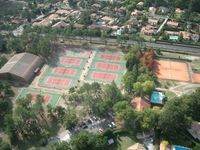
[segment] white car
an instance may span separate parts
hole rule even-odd
[[[116,127],[116,124],[113,122],[111,122],[112,126],[115,127]]]
[[[113,127],[112,124],[108,124],[108,127],[111,128]]]

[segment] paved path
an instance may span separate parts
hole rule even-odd
[[[168,20],[169,18],[169,16],[166,17],[168,18],[165,18],[164,22],[162,24],[159,28],[156,33],[159,33],[162,29]]]
[[[93,61],[95,54],[96,56],[96,51],[91,51],[91,53],[89,57],[85,66],[84,67],[84,71],[83,69],[82,73],[80,77],[80,81],[85,81],[85,78]]]

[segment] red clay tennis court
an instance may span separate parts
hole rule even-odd
[[[192,73],[192,78],[194,83],[200,83],[200,73],[194,73],[193,75]]]
[[[119,70],[120,66],[119,64],[114,64],[99,62],[97,62],[95,67],[97,68],[95,69],[99,69],[110,70],[115,71]]]
[[[71,68],[57,67],[58,68],[54,68],[52,71],[53,74],[65,75],[69,75],[72,76],[76,74],[77,72],[75,69]]]
[[[67,64],[80,65],[81,63],[81,59],[77,58],[69,58],[61,57],[60,59],[60,63],[63,64]]]
[[[119,56],[107,54],[102,54],[101,56],[100,54],[100,59],[114,61],[120,61],[121,59],[121,57]]]
[[[155,60],[154,69],[155,72],[158,78],[165,79],[181,81],[186,81],[184,82],[190,81],[189,73],[188,68],[186,63],[172,61],[162,60]]]
[[[41,95],[43,98],[45,103],[48,103],[51,98],[51,96],[49,95]],[[38,95],[39,94],[34,93],[30,93],[31,97],[33,102],[35,102]]]
[[[48,77],[46,81],[46,83],[51,85],[54,86],[68,86],[70,84],[70,80],[62,78],[54,77]]]
[[[112,73],[100,72],[95,72],[97,71],[93,72],[92,73],[92,77],[91,75],[92,79],[96,80],[94,79],[99,80],[112,81],[116,79],[117,77],[117,75]]]

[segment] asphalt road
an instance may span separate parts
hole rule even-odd
[[[183,44],[179,44],[173,43],[173,44],[165,42],[143,42],[142,44],[146,46],[146,47],[150,47],[162,50],[165,50],[173,52],[180,52],[187,53],[192,55],[196,55],[200,56],[200,46],[190,45]],[[101,44],[105,44],[104,40],[100,39],[102,38],[94,37],[81,37],[75,36],[77,37],[73,37],[69,38],[69,39],[77,41],[90,41],[92,43]],[[127,40],[123,42],[122,41],[122,45],[137,45],[138,43],[137,41]],[[109,38],[110,39],[106,39],[106,40],[108,44],[119,45],[119,41],[118,43],[117,39],[113,39]],[[66,39],[65,37],[64,39]]]

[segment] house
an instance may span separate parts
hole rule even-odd
[[[158,20],[157,19],[153,19],[149,18],[148,21],[149,24],[153,26],[156,26],[158,24]]]
[[[19,18],[14,18],[16,19],[12,19],[11,22],[13,24],[18,24],[18,25],[23,23],[25,21],[23,19]]]
[[[73,11],[68,15],[72,17],[79,18],[80,17],[81,11],[79,10],[74,10],[76,11]]]
[[[138,143],[135,144],[127,148],[127,150],[146,150],[146,149],[142,144]]]
[[[132,107],[137,111],[144,111],[142,110],[147,109],[151,107],[150,100],[144,97],[137,97],[133,98],[133,100],[131,102]]]
[[[138,22],[137,18],[130,18],[127,22],[128,25],[135,26],[139,24],[139,20]]]
[[[176,8],[175,13],[177,14],[181,14],[185,11],[180,9],[181,8]]]
[[[180,31],[180,33],[182,36],[184,40],[190,40],[191,38],[191,33],[186,31]]]
[[[170,10],[166,7],[161,6],[158,8],[158,12],[162,14],[167,14],[169,11]]]
[[[174,27],[178,27],[179,23],[175,21],[167,21],[166,25],[169,26]]]
[[[69,24],[64,22],[65,21],[60,21],[56,23],[51,27],[56,28],[63,28],[69,26]]]
[[[74,28],[79,28],[79,29],[84,27],[84,25],[76,23],[74,24]]]
[[[154,14],[155,14],[155,13],[157,9],[154,7],[149,7],[149,11],[148,9],[149,13]]]
[[[130,13],[132,14],[130,15],[136,16],[144,14],[143,13],[143,11],[140,11],[136,9]]]
[[[60,16],[57,14],[50,14],[50,15],[43,19],[42,21],[38,22],[34,22],[33,25],[42,26],[50,26],[48,25],[52,24],[53,20],[58,20],[56,19]]]
[[[144,6],[144,2],[141,1],[137,3],[137,6],[142,7]]]
[[[72,12],[71,11],[71,10],[60,9],[56,11],[55,14],[62,15],[67,15]]]
[[[120,27],[117,25],[115,25],[110,27],[112,28],[110,29],[114,30],[114,31],[119,29]]]
[[[148,25],[144,27],[142,27],[141,32],[144,34],[149,35],[153,35],[156,31],[153,26],[149,25]]]
[[[113,22],[115,20],[111,17],[109,16],[105,16],[100,19],[107,23],[109,22]]]
[[[188,130],[189,133],[196,139],[200,141],[200,122],[193,121],[191,125],[191,128],[189,129]]]

